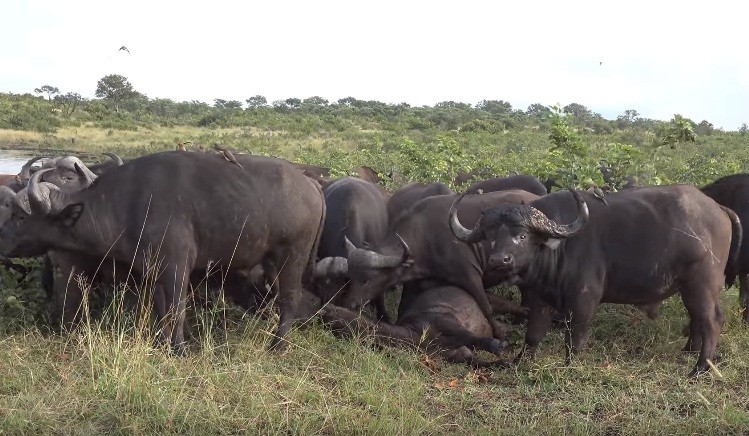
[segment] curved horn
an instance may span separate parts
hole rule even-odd
[[[412,257],[410,249],[408,245],[402,237],[397,233],[395,233],[395,235],[403,248],[403,251],[402,262],[405,262],[412,258]]]
[[[572,223],[564,225],[560,224],[549,218],[542,212],[530,206],[525,206],[530,209],[529,214],[529,218],[527,218],[526,225],[532,230],[554,238],[567,238],[579,232],[587,222],[589,217],[589,211],[585,201],[580,194],[571,188],[568,188],[577,202],[578,216]]]
[[[38,156],[32,158],[23,165],[21,171],[18,175],[21,179],[23,181],[30,179],[31,175],[30,170],[31,172],[31,166],[37,161],[43,158],[42,156]]]
[[[43,169],[36,172],[29,181],[28,190],[28,197],[30,209],[33,215],[34,214],[45,216],[49,214],[52,208],[49,189],[42,189],[40,185],[40,179],[42,174],[53,169]]]
[[[109,152],[105,152],[101,154],[108,156],[113,161],[114,161],[117,166],[119,166],[123,165],[124,162],[122,160],[117,154]]]
[[[345,235],[344,237],[347,249],[348,263],[362,264],[369,268],[376,269],[394,268],[400,265],[403,261],[403,256],[393,256],[383,255],[374,251],[357,248],[354,245]],[[405,244],[404,246],[404,253],[410,253]]]
[[[567,188],[572,194],[577,203],[578,216],[572,224],[562,225],[554,223],[553,232],[552,236],[562,238],[566,238],[579,232],[585,225],[588,221],[589,217],[589,209],[584,199],[578,192],[571,188]]]
[[[357,250],[357,247],[349,240],[347,236],[344,235],[345,247],[347,252],[347,256],[349,256]]]
[[[98,176],[95,175],[86,165],[79,161],[73,163],[74,167],[77,174],[85,179],[86,179],[86,184],[83,188],[87,188],[97,180]]]
[[[468,192],[464,193],[452,203],[449,214],[449,224],[453,233],[458,240],[468,243],[478,243],[482,238],[482,233],[479,229],[480,221],[476,223],[474,229],[470,230],[464,227],[460,222],[457,216],[457,206],[466,194]]]

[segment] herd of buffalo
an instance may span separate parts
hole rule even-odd
[[[254,310],[274,299],[281,317],[270,347],[280,351],[294,322],[319,315],[337,333],[369,332],[382,344],[407,344],[440,354],[445,359],[477,366],[506,365],[505,359],[482,359],[474,352],[481,350],[500,356],[507,348],[507,327],[494,316],[503,314],[515,322],[527,321],[525,343],[516,359],[533,355],[555,319],[565,323],[567,359],[585,347],[593,317],[599,303],[633,304],[654,318],[662,301],[678,292],[690,317],[686,351],[699,354],[692,376],[708,371],[724,320],[718,299],[723,286],[739,278],[744,320],[749,321],[749,245],[742,235],[741,220],[749,221],[749,175],[726,176],[701,189],[686,185],[640,187],[632,183],[617,192],[562,190],[552,193],[535,176],[519,175],[482,180],[457,195],[442,183],[411,183],[391,193],[378,184],[377,173],[366,167],[359,168],[359,176],[329,180],[328,169],[269,157],[178,151],[151,154],[124,162],[112,153],[106,162],[89,166],[74,156],[30,160],[17,175],[0,175],[0,252],[4,266],[24,270],[8,258],[44,256],[42,281],[67,327],[78,323],[84,292],[78,274],[96,285],[122,283],[152,303],[158,322],[158,337],[178,353],[185,352],[185,317],[187,300],[195,284],[208,277],[246,310]],[[385,308],[385,293],[399,286],[403,288],[396,321],[391,320]],[[516,285],[522,296],[520,304],[486,291],[502,283]],[[374,317],[360,309],[372,303]]]

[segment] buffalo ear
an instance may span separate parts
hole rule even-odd
[[[563,239],[553,238],[547,238],[543,243],[545,246],[553,250],[558,248],[562,240]]]
[[[82,214],[84,207],[82,203],[77,203],[66,206],[61,212],[57,214],[57,220],[65,227],[73,227]]]

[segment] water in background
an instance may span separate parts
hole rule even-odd
[[[25,153],[17,150],[0,150],[0,174],[17,174],[20,172],[21,168],[34,154]]]

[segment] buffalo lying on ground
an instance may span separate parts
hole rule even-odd
[[[401,307],[407,307],[424,286],[426,280],[434,282],[429,287],[440,285],[452,285],[461,288],[475,299],[482,312],[491,323],[494,337],[504,339],[504,329],[492,319],[493,313],[485,289],[502,282],[504,277],[489,273],[488,266],[490,247],[488,242],[466,244],[459,241],[450,233],[446,219],[450,206],[457,197],[453,195],[440,195],[426,198],[418,202],[390,224],[385,238],[372,244],[367,248],[359,248],[348,242],[348,271],[352,279],[351,288],[342,303],[346,307],[354,308],[364,302],[372,299],[398,284],[403,284]],[[479,220],[483,210],[509,203],[529,202],[539,197],[524,190],[494,192],[468,197],[461,205],[459,212],[463,221],[474,223]],[[509,312],[515,315],[524,316],[526,311],[515,304]]]
[[[628,190],[609,194],[607,206],[593,199],[592,195],[574,191],[551,194],[527,204],[502,206],[487,212],[479,223],[470,230],[461,225],[453,205],[450,215],[451,228],[461,240],[472,243],[488,240],[492,246],[489,267],[507,273],[530,297],[531,306],[525,345],[532,354],[548,330],[550,318],[543,306],[547,304],[562,311],[570,328],[567,334],[567,358],[585,346],[595,309],[602,302],[645,305],[659,302],[679,292],[690,317],[690,336],[685,349],[700,352],[691,376],[708,370],[707,359],[714,359],[718,336],[724,320],[718,301],[727,261],[737,255],[742,230],[738,217],[691,186],[677,185]]]
[[[387,210],[389,221],[395,221],[403,211],[407,210],[418,201],[431,196],[454,194],[444,183],[437,182],[426,184],[419,182],[412,182],[396,190],[388,200],[387,205]]]
[[[471,295],[459,288],[452,286],[439,286],[425,290],[415,298],[404,308],[395,325],[384,322],[373,321],[355,311],[338,306],[326,305],[321,310],[321,316],[333,329],[350,334],[373,334],[377,343],[385,345],[418,347],[428,352],[434,352],[451,362],[470,364],[474,366],[500,366],[506,363],[502,361],[489,362],[480,359],[473,353],[475,349],[484,350],[496,355],[508,345],[492,336],[492,327]],[[498,311],[504,309],[504,302],[489,294],[491,306]]]
[[[381,240],[387,231],[388,219],[385,200],[377,187],[372,183],[353,177],[345,177],[330,184],[323,191],[326,204],[326,218],[318,253],[318,261],[315,272],[315,287],[320,298],[325,302],[331,301],[335,304],[340,301],[347,292],[348,285],[347,256],[345,238],[360,246],[366,243]],[[374,300],[378,318],[387,319],[383,293]]]
[[[744,224],[749,222],[749,174],[736,174],[721,178],[702,188],[702,192],[720,204],[733,210]],[[749,232],[744,232],[737,264],[727,270],[726,279],[726,285],[732,285],[738,274],[740,286],[740,300],[743,311],[743,320],[749,324],[749,312],[746,308],[749,302]]]
[[[249,270],[260,264],[278,296],[281,315],[278,329],[270,346],[278,350],[284,346],[282,340],[302,308],[297,307],[303,272],[312,263],[324,220],[325,207],[320,187],[287,162],[273,158],[241,156],[242,168],[228,163],[220,156],[198,153],[166,152],[146,156],[109,170],[86,189],[68,194],[48,187],[38,181],[45,170],[38,171],[32,178],[28,188],[28,211],[16,201],[11,217],[0,230],[0,251],[9,256],[36,256],[53,249],[130,264],[136,275],[143,277],[155,267],[160,269],[153,291],[153,301],[161,327],[160,334],[178,353],[184,350],[184,324],[186,287],[190,273],[210,263],[229,270]],[[85,173],[85,169],[77,168],[78,173]]]
[[[470,186],[466,192],[471,195],[476,194],[515,189],[524,190],[539,196],[547,195],[547,188],[535,177],[528,175],[515,175],[507,177],[497,177],[477,182]]]

